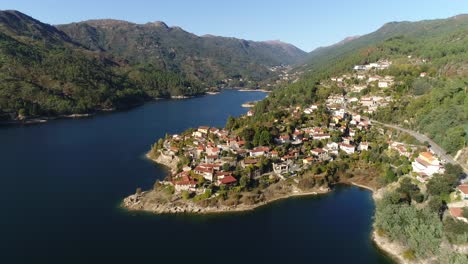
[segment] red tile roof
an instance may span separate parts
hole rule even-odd
[[[176,185],[196,185],[196,181],[189,176],[187,175],[185,175],[173,181],[173,184]]]
[[[465,194],[468,194],[468,184],[461,184],[463,185],[459,185],[458,188],[459,190]]]
[[[454,217],[463,217],[463,209],[461,208],[449,208],[450,212],[450,214]]]
[[[237,182],[237,180],[232,176],[228,176],[224,177],[225,178],[219,180],[220,184],[229,184]]]

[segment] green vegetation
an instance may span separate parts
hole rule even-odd
[[[450,192],[454,191],[454,187],[459,178],[461,171],[461,167],[448,164],[446,168],[446,173],[434,176],[427,185],[427,192],[423,193],[417,185],[413,184],[409,177],[405,177],[399,181],[399,187],[391,192],[387,192],[382,199],[378,200],[376,205],[375,226],[380,232],[391,240],[395,240],[404,245],[408,250],[406,254],[410,259],[413,253],[415,258],[426,258],[437,257],[441,263],[463,263],[468,260],[467,256],[451,252],[443,242],[447,241],[453,244],[463,244],[468,243],[468,224],[448,216],[443,218],[444,213],[447,209],[448,195]],[[417,206],[411,202],[423,203]]]
[[[399,124],[425,133],[450,153],[454,153],[465,146],[468,139],[468,100],[466,94],[466,87],[468,83],[468,74],[466,70],[468,58],[468,16],[459,16],[449,19],[414,22],[388,23],[375,32],[340,45],[317,49],[310,53],[307,63],[295,70],[305,72],[300,80],[275,91],[265,100],[257,104],[255,110],[258,115],[271,112],[279,106],[307,105],[323,100],[331,94],[344,94],[344,89],[335,85],[325,88],[319,84],[333,76],[350,72],[355,65],[386,59],[393,61],[393,66],[386,70],[380,71],[380,75],[390,75],[395,77],[395,87],[387,91],[385,95],[392,95],[396,100],[386,108],[377,112],[373,118],[386,122]],[[425,79],[420,77],[421,72],[427,72]]]
[[[126,59],[132,64],[145,64],[152,63],[156,69],[179,73],[188,78],[206,83],[208,86],[223,85],[256,87],[259,82],[274,76],[268,67],[284,64],[294,64],[305,56],[305,52],[289,44],[278,42],[257,42],[238,39],[213,36],[197,36],[177,27],[169,27],[161,22],[150,23],[139,25],[123,21],[109,20],[95,20],[57,26],[75,41],[92,50],[103,51],[117,57]]]
[[[87,113],[103,109],[124,108],[138,104],[155,97],[167,97],[175,95],[195,95],[205,92],[197,83],[187,80],[176,74],[154,69],[150,66],[132,66],[116,61],[104,54],[89,51],[75,44],[62,32],[51,26],[42,23],[18,12],[12,11],[1,11],[0,16],[0,83],[0,120],[15,118],[17,114],[21,117],[32,116],[52,116],[64,114]]]
[[[94,26],[84,23],[59,26],[62,31],[54,27],[40,22],[17,11],[0,11],[0,120],[20,119],[38,116],[51,116],[88,113],[103,110],[127,108],[155,98],[168,98],[172,96],[191,96],[203,94],[208,86],[226,85],[223,80],[231,79],[233,85],[257,87],[257,83],[271,77],[273,73],[266,67],[295,61],[303,56],[304,52],[290,45],[282,43],[265,43],[213,37],[200,38],[177,28],[168,28],[158,24],[136,25],[124,22],[116,22],[116,27],[100,27],[110,21],[94,22]]]

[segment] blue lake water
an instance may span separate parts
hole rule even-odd
[[[151,188],[155,180],[165,177],[165,170],[142,157],[153,143],[167,133],[178,133],[190,127],[205,125],[223,127],[229,115],[236,116],[246,113],[247,109],[241,107],[242,103],[264,98],[264,93],[227,90],[220,94],[185,100],[160,100],[128,111],[101,115],[87,119],[54,121],[46,124],[0,128],[0,201],[3,208],[0,219],[0,263],[150,263],[187,263],[195,261],[234,263],[392,263],[389,259],[380,253],[371,243],[370,234],[374,206],[369,192],[355,187],[339,187],[332,193],[317,197],[303,197],[279,201],[252,212],[207,216],[169,215],[161,216],[139,213],[129,213],[118,208],[121,199],[135,191],[136,187]]]

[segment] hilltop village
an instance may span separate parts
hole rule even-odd
[[[229,118],[226,128],[203,126],[160,139],[147,155],[153,160],[170,168],[171,174],[164,180],[156,182],[153,191],[140,191],[124,200],[125,206],[131,209],[152,211],[158,213],[185,212],[211,212],[248,210],[273,200],[296,195],[326,193],[336,183],[352,183],[376,190],[397,176],[409,175],[423,185],[433,176],[444,172],[445,161],[438,158],[428,146],[373,123],[369,116],[394,100],[389,91],[395,83],[393,76],[377,74],[391,65],[391,61],[384,60],[366,65],[356,65],[351,73],[321,81],[322,89],[342,88],[346,93],[330,94],[325,101],[306,106],[291,106],[278,110],[278,117],[264,127],[253,129],[242,125],[255,117],[254,109],[238,119]],[[461,195],[467,195],[465,186],[460,186]],[[428,73],[420,72],[420,78],[425,78]]]

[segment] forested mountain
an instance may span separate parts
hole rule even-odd
[[[320,89],[320,82],[342,74],[352,74],[354,65],[375,62],[381,59],[388,59],[395,63],[388,69],[378,73],[383,76],[388,75],[395,76],[396,85],[386,93],[393,96],[397,99],[387,107],[377,112],[373,117],[385,122],[402,124],[413,129],[422,131],[434,139],[452,153],[464,146],[468,139],[468,102],[466,92],[468,84],[468,15],[461,15],[450,18],[417,22],[394,22],[386,24],[377,31],[342,44],[319,49],[310,53],[306,62],[295,69],[303,74],[299,81],[277,90],[257,106],[257,113],[267,113],[279,105],[309,104],[325,98],[330,94],[344,92],[343,88],[327,89]],[[420,72],[428,72],[428,78],[420,78]]]
[[[256,42],[210,36],[200,37],[186,32],[179,28],[170,28],[161,22],[139,25],[113,20],[98,20],[64,26],[58,28],[41,22],[17,11],[0,11],[0,120],[19,119],[29,116],[53,116],[67,114],[88,113],[93,111],[128,107],[156,97],[187,96],[204,93],[208,85],[217,84],[222,78],[247,77],[259,81],[270,76],[269,66],[294,62],[305,53],[288,44],[277,42],[270,43]],[[60,29],[66,30],[70,35]]]
[[[132,64],[151,64],[156,68],[184,74],[186,77],[206,82],[210,82],[240,76],[255,81],[260,81],[272,75],[267,67],[285,64],[293,64],[298,62],[307,54],[292,45],[277,41],[258,42],[232,38],[214,36],[210,35],[198,36],[185,31],[179,27],[168,27],[164,22],[158,22],[143,24],[136,24],[124,21],[114,20],[91,20],[83,22],[57,26],[59,29],[65,32],[75,41],[92,50],[103,51],[125,59]]]

